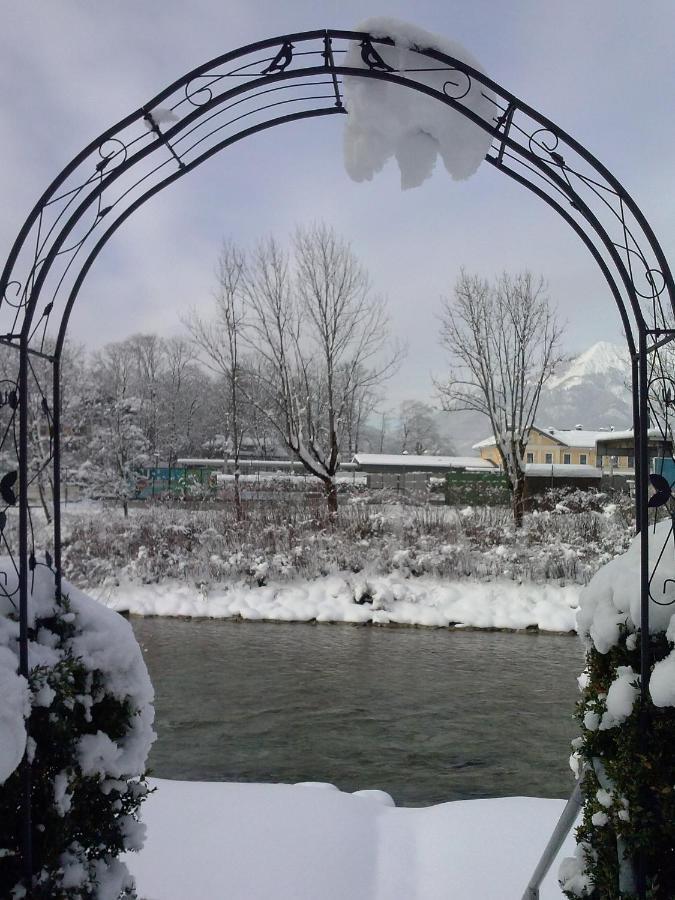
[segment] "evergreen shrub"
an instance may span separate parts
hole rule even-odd
[[[9,588],[0,601],[0,721],[4,731],[0,743],[0,897],[16,899],[27,895],[21,860],[21,824],[22,768],[28,766],[32,784],[33,881],[29,895],[36,900],[112,900],[136,896],[132,877],[119,856],[123,851],[141,849],[144,833],[138,811],[149,790],[144,775],[145,761],[153,739],[153,692],[141,653],[128,621],[65,583],[60,598],[54,599],[54,576],[47,566],[38,565],[33,573],[29,620],[29,680],[16,674],[18,659],[18,594],[14,594],[16,575],[9,560],[1,560],[0,568]]]
[[[635,900],[642,871],[649,900],[673,900],[675,893],[675,586],[675,561],[669,520],[650,531],[650,559],[657,564],[651,580],[650,627],[651,675],[646,700],[641,703],[639,535],[626,553],[601,569],[581,594],[578,630],[587,642],[586,668],[579,680],[581,695],[577,709],[582,733],[573,741],[572,767],[582,779],[584,805],[582,821],[577,831],[577,855],[562,862],[558,877],[566,897],[594,900]]]

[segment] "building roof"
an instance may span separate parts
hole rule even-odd
[[[488,470],[495,469],[494,465],[488,461],[476,456],[467,457],[405,454],[380,454],[358,453],[353,456],[353,461],[360,466],[377,466],[397,468],[405,467],[409,469],[418,466],[425,468],[436,468],[443,470],[462,468]]]
[[[597,435],[597,441],[610,442],[633,441],[634,437],[634,432],[631,427],[630,429],[618,431],[617,430],[603,431]],[[653,439],[667,441],[668,440],[657,427],[648,429],[648,438]]]
[[[526,477],[557,478],[580,478],[599,479],[603,476],[601,470],[597,467],[592,465],[568,464],[544,464],[528,463],[525,467],[525,471]]]
[[[556,441],[562,445],[574,448],[594,448],[597,441],[610,437],[613,439],[615,435],[632,435],[632,430],[617,432],[610,429],[601,429],[593,430],[576,428],[570,429],[563,429],[533,425],[532,429]],[[496,445],[494,435],[473,445],[472,449],[480,449]]]

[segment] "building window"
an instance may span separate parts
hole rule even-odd
[[[579,460],[581,465],[586,465],[587,463],[587,454],[580,454],[580,456]]]
[[[630,468],[634,468],[635,462],[634,456],[628,456],[628,467]]]
[[[526,455],[526,461],[528,464],[534,462],[534,456],[532,452],[528,452]]]
[[[546,453],[545,458],[546,465],[547,464],[552,464],[553,462],[553,457],[552,453]]]
[[[563,453],[563,464],[570,464],[571,462],[571,456],[569,453],[565,453],[564,455]]]

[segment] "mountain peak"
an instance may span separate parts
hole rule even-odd
[[[577,386],[586,379],[609,375],[613,379],[624,375],[629,378],[630,370],[630,360],[627,348],[603,340],[594,344],[586,350],[572,359],[568,366],[563,369],[556,375],[549,379],[546,386],[550,391],[559,388],[566,390]]]

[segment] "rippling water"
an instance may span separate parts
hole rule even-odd
[[[574,636],[291,624],[236,623],[219,620],[182,620],[150,618],[132,620],[155,686],[158,738],[149,761],[154,775],[165,778],[275,782],[328,781],[347,791],[376,786],[391,793],[399,805],[424,805],[454,799],[515,795],[564,797],[574,786],[568,766],[569,742],[576,732],[573,717],[577,676],[584,664],[580,643]]]

